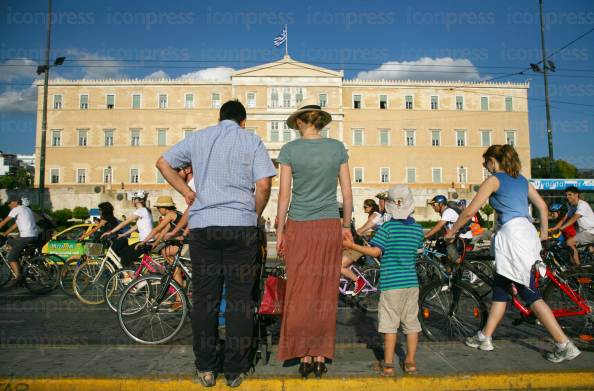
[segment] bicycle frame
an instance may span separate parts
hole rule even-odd
[[[361,294],[362,293],[378,292],[378,288],[373,286],[364,276],[357,266],[351,265],[349,269],[359,277],[363,279],[365,283],[365,287],[361,290]],[[348,279],[344,277],[341,277],[339,287],[339,292],[343,295],[347,295],[349,291],[347,291]],[[379,267],[379,262],[374,258],[372,259],[376,262]]]
[[[111,264],[118,270],[123,268],[121,261],[119,257],[112,248],[111,244],[102,260],[100,268],[98,272],[94,278],[91,282],[91,284],[95,284],[102,274],[106,267],[105,265],[109,262]]]

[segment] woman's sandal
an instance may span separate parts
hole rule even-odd
[[[390,377],[395,375],[394,366],[392,363],[385,363],[382,359],[382,361],[377,362],[372,365],[372,369],[377,372],[382,376],[386,377]]]
[[[216,383],[216,379],[214,373],[215,372],[209,371],[203,372],[197,371],[197,376],[202,386],[207,387],[213,387]]]
[[[408,362],[403,362],[403,370],[406,374],[413,375],[417,373],[417,369],[416,364],[415,362],[406,363]]]

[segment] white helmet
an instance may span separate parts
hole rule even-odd
[[[148,197],[148,193],[142,190],[138,191],[137,191],[132,194],[132,199],[141,199],[143,200],[147,198]]]
[[[21,205],[27,207],[29,207],[31,204],[31,202],[29,198],[27,197],[21,197]]]

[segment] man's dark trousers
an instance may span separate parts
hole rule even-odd
[[[217,347],[218,335],[217,331],[219,309],[223,284],[225,283],[226,291],[224,372],[227,379],[233,379],[250,368],[249,355],[252,344],[254,321],[254,302],[253,291],[258,269],[258,239],[256,227],[213,227],[191,229],[189,246],[192,263],[192,277],[193,307],[192,314],[193,346],[196,362],[196,366],[199,371],[218,371]]]

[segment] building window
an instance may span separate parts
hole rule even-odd
[[[406,96],[405,97],[405,109],[410,110],[414,109],[413,108],[413,96],[408,95]]]
[[[430,101],[431,110],[438,110],[438,96],[431,96],[431,103]]]
[[[461,166],[460,168],[459,166],[457,170],[458,174],[458,182],[461,184],[466,184],[467,182],[468,172],[468,168]]]
[[[464,108],[464,101],[463,96],[456,96],[456,109],[459,110],[463,110]]]
[[[298,88],[295,96],[295,100],[296,106],[300,106],[303,101],[303,92],[302,88]]]
[[[247,95],[247,104],[248,108],[252,108],[256,107],[256,93],[254,92],[248,92]]]
[[[168,99],[167,94],[159,94],[158,99],[158,107],[161,109],[166,109],[168,105]]]
[[[353,129],[353,145],[358,146],[362,146],[364,141],[363,133],[363,129]]]
[[[380,167],[380,182],[383,183],[389,183],[390,181],[390,169],[386,167],[382,167],[381,169]]]
[[[362,183],[364,179],[364,171],[362,167],[355,167],[354,170],[354,182],[357,183]]]
[[[212,108],[220,108],[221,104],[221,98],[219,93],[212,93],[211,100],[211,104]]]
[[[292,140],[291,139],[292,129],[291,130],[286,122],[283,122],[283,142],[287,142]]]
[[[58,109],[62,109],[63,102],[63,98],[62,95],[56,95],[53,95],[53,108],[57,110]]]
[[[81,146],[87,146],[88,144],[88,130],[78,130],[78,145]]]
[[[137,168],[131,168],[130,171],[130,183],[139,183],[139,169]]]
[[[513,102],[512,97],[505,97],[505,108],[507,112],[512,112],[513,110]]]
[[[86,183],[86,169],[77,169],[77,182],[78,184],[82,184]]]
[[[326,93],[323,93],[319,94],[319,106],[322,108],[326,108],[327,106],[327,95]]]
[[[279,99],[278,92],[276,88],[272,88],[271,91],[271,107],[273,108],[277,108],[279,105]]]
[[[483,181],[487,179],[487,178],[491,176],[491,174],[487,169],[483,167],[482,172],[482,177]]]
[[[141,95],[139,94],[133,94],[132,97],[132,108],[135,109],[140,109],[141,105]]]
[[[80,109],[86,110],[88,107],[89,95],[85,94],[81,95],[80,96],[80,100],[79,105]]]
[[[184,138],[186,138],[190,135],[192,134],[193,130],[191,129],[185,129],[184,131],[183,129]]]
[[[273,121],[271,122],[270,141],[273,142],[278,142],[280,141],[279,132],[279,122],[277,121]]]
[[[432,182],[437,184],[442,183],[442,168],[432,168]]]
[[[416,139],[415,130],[405,130],[405,145],[408,146],[415,146],[416,142]]]
[[[456,144],[458,147],[462,147],[466,146],[466,131],[464,130],[456,130]]]
[[[105,130],[104,133],[104,142],[105,146],[110,147],[114,145],[114,131],[112,130]]]
[[[387,95],[380,95],[379,98],[379,108],[382,109],[387,109],[388,107],[388,102]]]
[[[353,108],[356,109],[361,109],[361,95],[353,95]]]
[[[111,184],[113,181],[113,172],[111,167],[108,167],[103,169],[103,183],[107,184]]]
[[[53,130],[55,131],[52,131],[52,145],[53,147],[57,147],[61,146],[61,131],[57,130]]]
[[[60,170],[58,169],[51,169],[50,171],[51,183],[54,184],[58,184],[60,180]]]
[[[106,97],[106,108],[109,109],[113,109],[115,106],[115,94],[107,94]]]
[[[133,146],[140,146],[140,129],[132,129],[130,130],[131,134],[131,138],[130,145]]]
[[[379,144],[385,146],[389,145],[390,143],[390,130],[388,129],[379,129]]]
[[[481,110],[484,111],[488,111],[489,109],[489,101],[488,97],[481,97]]]
[[[432,146],[436,147],[441,145],[441,134],[440,130],[432,130],[431,133],[431,140]]]
[[[514,131],[505,131],[506,144],[516,147],[516,132]]]
[[[327,128],[325,128],[320,131],[320,136],[323,138],[328,138],[329,136],[329,129]]]
[[[165,129],[158,129],[157,132],[157,140],[158,146],[166,146],[167,144],[167,130]]]
[[[481,146],[483,147],[487,147],[491,146],[491,131],[489,130],[481,130]]]
[[[156,172],[156,183],[158,184],[162,184],[166,183],[165,179],[161,173],[160,170],[157,169]]]
[[[290,90],[286,88],[285,88],[283,92],[283,107],[287,108],[290,107],[291,107],[291,97]]]
[[[408,167],[406,170],[406,179],[407,183],[416,183],[416,168],[412,167]]]
[[[185,96],[185,108],[189,109],[194,107],[194,94],[190,93],[186,93]]]

